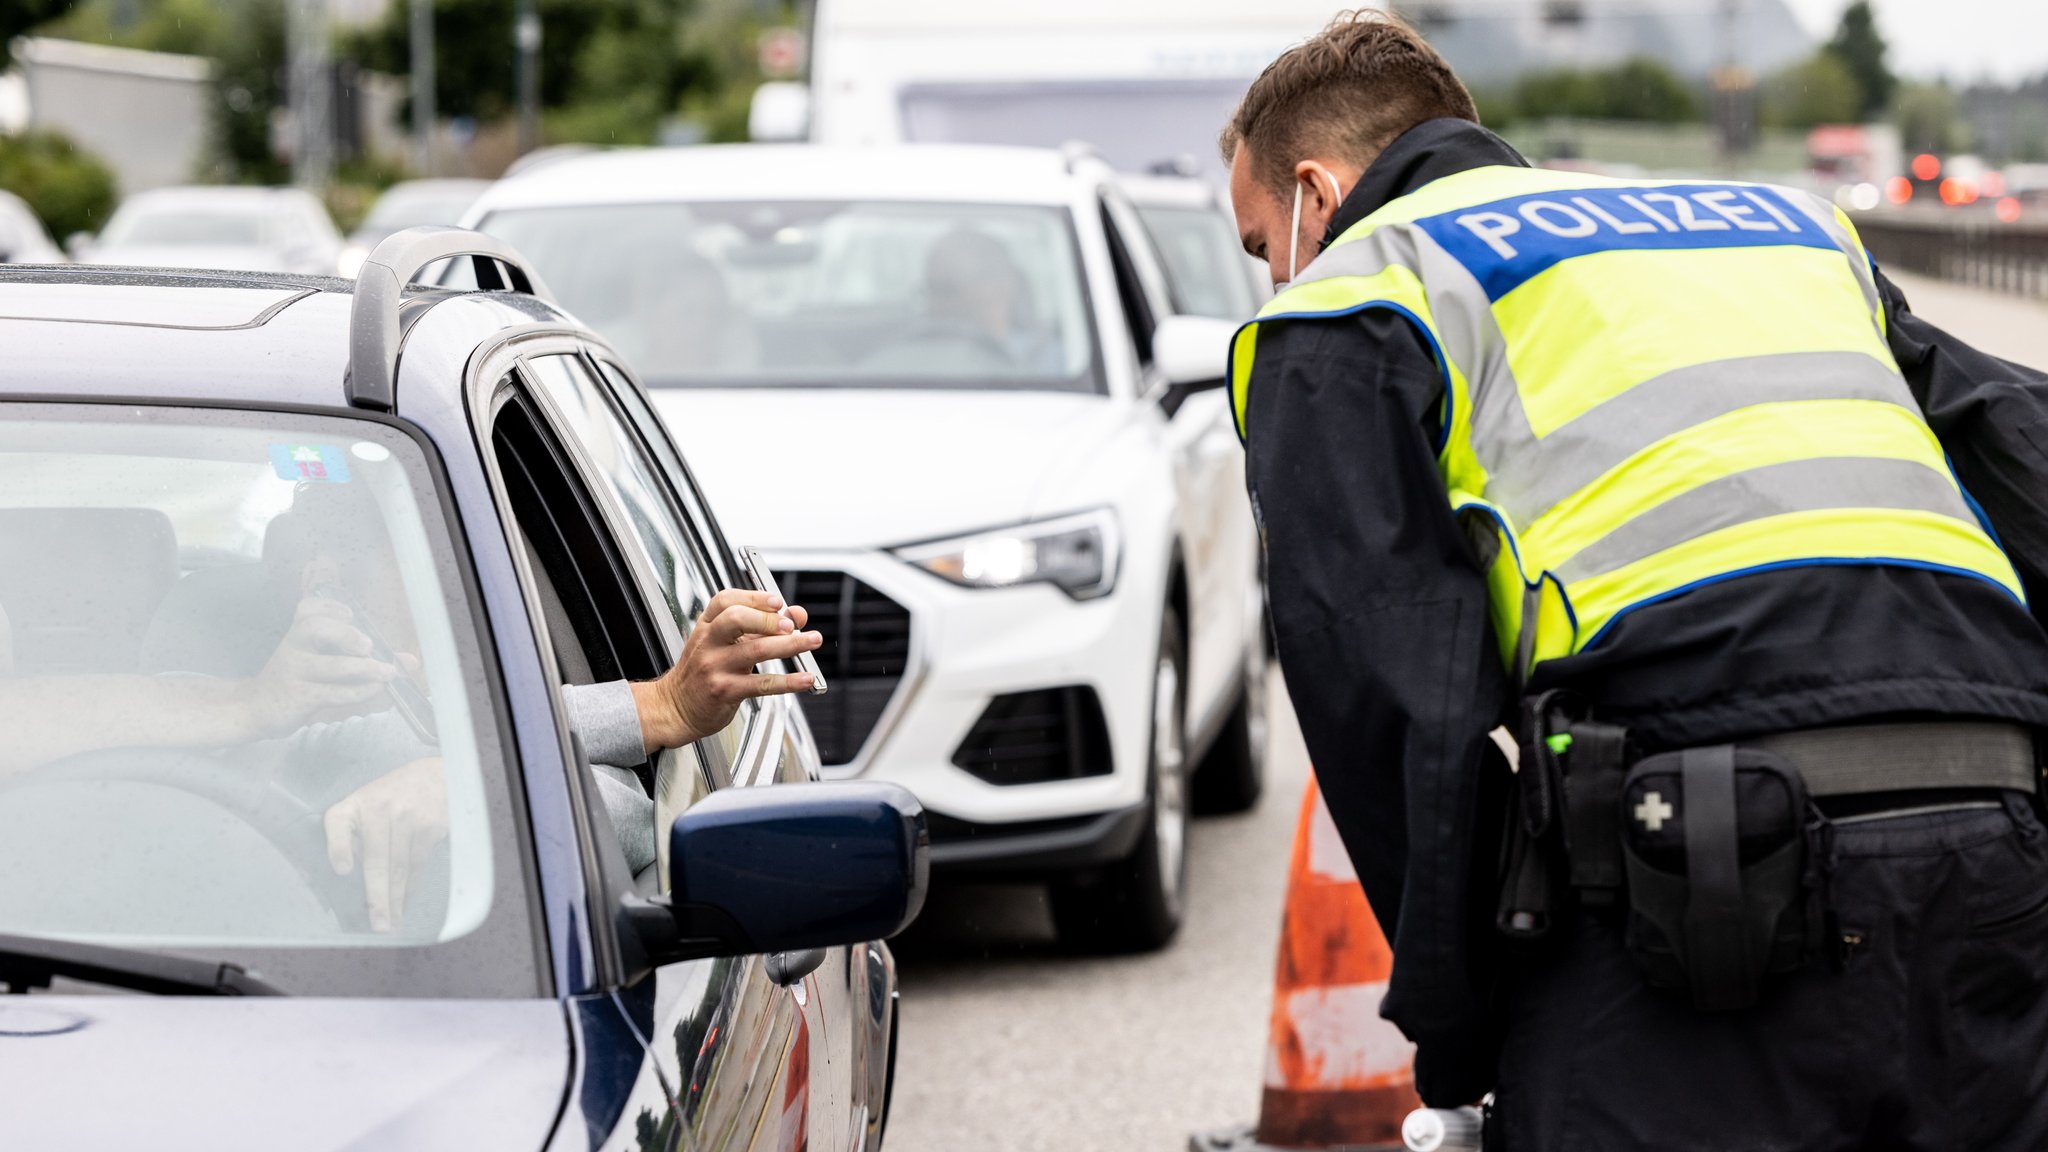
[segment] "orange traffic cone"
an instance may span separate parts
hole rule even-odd
[[[1194,1137],[1191,1152],[1252,1152],[1263,1149],[1337,1149],[1400,1148],[1403,1119],[1420,1104],[1412,1079],[1413,1045],[1377,1012],[1391,971],[1392,955],[1313,778],[1305,794],[1294,847],[1277,964],[1265,1084],[1258,1123],[1253,1130]]]

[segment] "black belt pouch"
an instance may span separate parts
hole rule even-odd
[[[1813,932],[1805,862],[1807,796],[1798,770],[1771,754],[1721,745],[1660,754],[1638,762],[1626,777],[1620,814],[1628,893],[1626,946],[1652,986],[1689,993],[1696,1008],[1705,1011],[1735,1010],[1755,1004],[1766,975],[1793,971],[1805,962]]]

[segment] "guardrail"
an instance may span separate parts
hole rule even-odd
[[[1860,213],[1852,218],[1864,242],[1880,265],[2013,294],[2048,298],[2048,224],[2036,222],[2007,223],[1976,214]]]

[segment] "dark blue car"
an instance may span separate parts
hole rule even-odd
[[[0,1149],[877,1149],[884,1134],[894,1053],[896,977],[884,939],[910,922],[924,898],[926,832],[916,801],[892,785],[818,782],[815,744],[789,698],[748,702],[726,730],[643,763],[592,764],[574,686],[652,678],[675,661],[709,596],[747,581],[635,379],[599,339],[556,308],[514,252],[472,232],[415,228],[381,244],[356,280],[85,268],[0,270],[0,991]],[[478,292],[421,287],[414,280],[451,257],[473,263]],[[831,635],[832,604],[812,616]]]

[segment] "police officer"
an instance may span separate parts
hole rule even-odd
[[[2048,837],[2036,815],[2032,729],[2048,723],[2048,642],[2026,599],[2048,593],[2048,378],[1979,353],[1917,319],[1831,204],[1791,189],[1737,183],[1618,180],[1536,169],[1479,124],[1469,94],[1439,56],[1400,22],[1369,12],[1344,18],[1275,61],[1248,91],[1222,137],[1243,243],[1284,288],[1234,343],[1232,390],[1268,557],[1278,651],[1327,800],[1396,954],[1383,1011],[1418,1044],[1417,1083],[1426,1102],[1447,1107],[1497,1093],[1488,1136],[1511,1150],[2048,1148]],[[1487,738],[1498,724],[1520,734],[1517,772]]]

